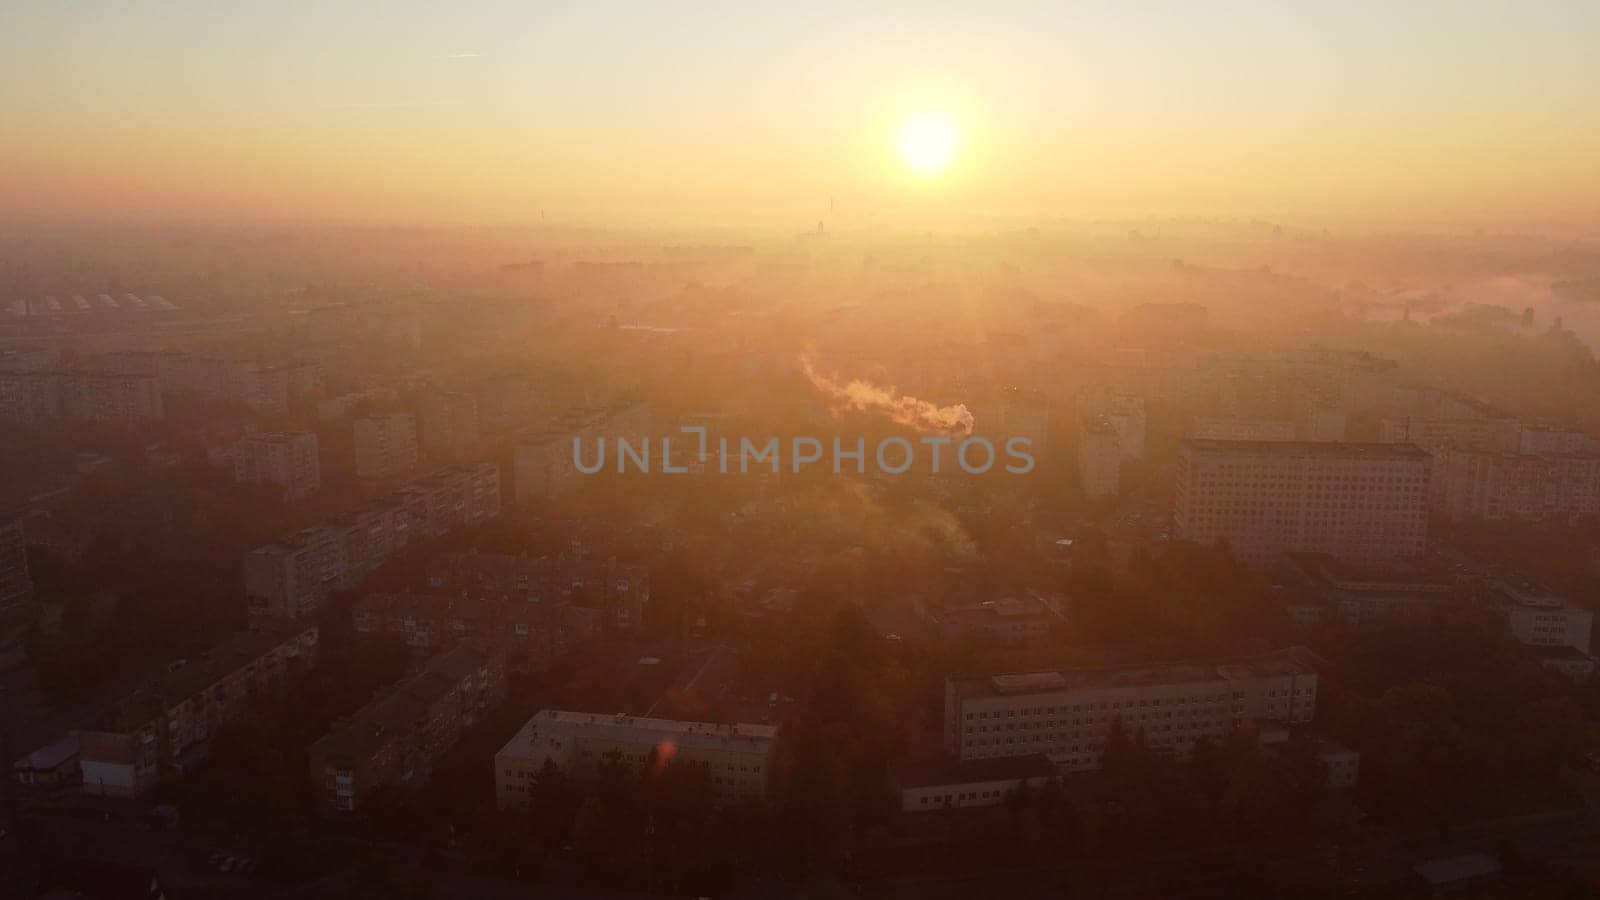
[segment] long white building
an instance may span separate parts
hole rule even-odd
[[[500,808],[526,808],[531,786],[548,761],[567,773],[590,774],[609,755],[637,769],[650,765],[688,765],[705,768],[718,801],[756,799],[766,794],[771,774],[777,726],[754,724],[714,724],[622,715],[551,710],[540,710],[495,756],[496,795]]]
[[[1201,737],[1219,740],[1246,722],[1265,719],[1294,725],[1314,719],[1318,679],[1307,652],[1295,647],[1266,657],[1221,664],[1186,663],[1018,673],[946,679],[944,742],[947,753],[959,762],[1044,754],[1064,773],[1098,770],[1114,722],[1120,722],[1127,734],[1140,734],[1150,747],[1184,759]]]

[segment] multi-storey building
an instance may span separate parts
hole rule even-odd
[[[1210,545],[1225,541],[1240,560],[1252,566],[1268,566],[1286,552],[1325,552],[1357,564],[1373,564],[1421,554],[1426,544],[1431,457],[1415,445],[1185,440],[1180,447],[1174,520],[1178,536]]]
[[[500,514],[499,471],[492,463],[450,469],[433,475],[351,513],[300,531],[284,540],[256,548],[245,555],[245,586],[252,620],[276,617],[294,618],[310,614],[333,592],[351,589],[415,537],[439,537],[460,526],[485,521]]]
[[[1437,450],[1432,496],[1434,507],[1450,520],[1473,519],[1569,519],[1600,514],[1600,455],[1519,453],[1444,448]]]
[[[235,481],[247,483],[268,483],[278,487],[286,501],[294,502],[313,494],[320,486],[320,467],[317,436],[310,432],[252,433],[240,441],[233,453]]]
[[[85,793],[122,797],[140,796],[164,775],[178,769],[222,725],[244,711],[253,697],[283,689],[289,679],[313,665],[319,636],[316,626],[271,628],[237,635],[196,659],[175,663],[169,671],[116,704],[96,727],[76,731]]]
[[[1078,472],[1085,496],[1091,501],[1116,496],[1120,489],[1120,471],[1124,457],[1117,432],[1110,422],[1102,417],[1093,417],[1080,420],[1077,452]]]
[[[457,459],[469,454],[476,448],[479,439],[477,402],[472,395],[461,393],[435,393],[425,395],[420,401],[420,440],[422,453],[429,458]]]
[[[1048,396],[1040,391],[1007,388],[1002,394],[999,419],[1000,433],[998,437],[1001,442],[1015,437],[1028,439],[1031,453],[1040,460],[1046,457],[1048,446],[1050,405]]]
[[[449,554],[429,562],[429,586],[437,590],[465,590],[474,594],[534,602],[567,603],[594,608],[607,613],[612,627],[625,631],[641,628],[650,597],[649,568],[622,562],[614,558],[592,559],[582,556],[518,556],[469,552]]]
[[[1498,587],[1502,607],[1508,616],[1512,632],[1521,643],[1544,648],[1570,648],[1586,656],[1590,651],[1594,612],[1574,605],[1541,585],[1521,577],[1507,577],[1500,580]]]
[[[358,477],[372,479],[386,478],[408,472],[416,466],[418,459],[416,423],[412,416],[397,412],[358,418],[353,422],[355,467]]]
[[[1287,419],[1240,419],[1209,417],[1196,418],[1191,429],[1191,436],[1197,439],[1212,440],[1293,441],[1296,435],[1295,422]]]
[[[1434,454],[1449,449],[1490,451],[1515,449],[1520,426],[1516,420],[1508,417],[1474,416],[1450,419],[1408,416],[1382,419],[1379,426],[1380,440],[1387,443],[1412,443]]]
[[[386,635],[398,638],[416,653],[436,652],[476,637],[510,637],[513,641],[514,665],[521,670],[551,660],[598,633],[600,614],[593,608],[527,598],[378,593],[359,598],[351,608],[355,633],[363,639]]]
[[[0,512],[0,666],[8,667],[22,663],[27,658],[29,626],[36,620],[38,608],[34,601],[32,583],[28,566],[27,545],[21,519],[9,517]]]
[[[23,619],[27,610],[31,608],[33,596],[33,587],[28,566],[27,547],[21,518],[0,517],[0,632],[15,620]]]
[[[120,372],[157,377],[162,393],[169,397],[179,396],[241,404],[257,412],[273,415],[284,415],[294,399],[319,394],[323,386],[323,372],[315,363],[277,363],[199,356],[175,352],[128,352],[109,354],[103,359],[108,366]]]
[[[541,710],[495,755],[496,797],[502,809],[526,808],[532,784],[548,762],[565,772],[583,776],[590,775],[608,757],[640,770],[659,765],[695,766],[706,770],[716,800],[727,802],[759,799],[767,794],[778,727],[753,724],[714,724],[622,715]]]
[[[154,377],[111,372],[66,371],[62,372],[0,372],[0,421],[16,424],[33,424],[55,420],[86,422],[123,422],[161,419],[165,415],[159,384]]]
[[[1152,748],[1185,759],[1200,738],[1219,740],[1246,723],[1261,719],[1295,725],[1314,719],[1318,678],[1307,653],[1295,647],[1267,657],[1221,664],[1188,663],[1037,672],[946,679],[943,741],[947,753],[958,762],[1045,754],[1065,773],[1098,770],[1114,723]]]
[[[430,780],[433,762],[457,743],[462,731],[505,697],[509,641],[479,641],[475,639],[435,658],[419,673],[390,688],[312,745],[308,753],[311,782],[319,809],[326,813],[354,812],[380,787],[415,789]]]

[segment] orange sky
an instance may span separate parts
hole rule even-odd
[[[597,2],[575,10],[541,3],[346,3],[56,2],[13,0],[0,13],[0,218],[201,218],[459,222],[598,221],[725,223],[910,223],[1141,214],[1600,219],[1598,4],[1346,4],[1337,9],[1231,2],[1120,9],[1089,3],[892,4],[867,14],[846,3],[775,9]],[[915,178],[895,154],[895,132],[908,115],[942,109],[963,131],[956,165],[939,178]]]

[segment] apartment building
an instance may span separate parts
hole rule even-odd
[[[243,483],[266,483],[278,487],[286,501],[295,502],[315,493],[321,486],[317,436],[310,432],[273,432],[247,435],[235,448],[233,456],[235,481]]]
[[[418,450],[416,420],[408,414],[395,412],[358,418],[353,422],[355,466],[358,477],[366,479],[381,479],[403,474],[414,469],[418,461]]]
[[[461,526],[485,521],[500,514],[499,469],[491,463],[453,468],[437,473],[351,513],[305,529],[281,541],[259,547],[246,554],[244,564],[245,586],[252,621],[276,617],[296,618],[311,614],[333,592],[351,589],[415,537],[439,537]]]
[[[1190,436],[1197,439],[1208,440],[1271,441],[1293,441],[1296,437],[1295,421],[1287,419],[1240,419],[1216,417],[1196,417],[1191,428]]]
[[[318,808],[325,813],[357,812],[374,791],[385,786],[415,790],[428,782],[435,761],[457,743],[463,730],[505,698],[509,642],[474,640],[433,658],[421,672],[398,683],[336,726],[309,748],[309,768]]]
[[[186,397],[243,405],[256,412],[272,415],[285,415],[294,400],[317,395],[323,390],[324,378],[321,366],[311,362],[271,362],[192,355],[178,352],[133,352],[107,354],[103,359],[106,365],[119,372],[155,377],[163,394],[169,397]]]
[[[1570,648],[1584,655],[1590,654],[1593,623],[1593,612],[1575,605],[1541,585],[1519,576],[1508,576],[1501,579],[1496,586],[1501,608],[1507,613],[1512,632],[1522,643],[1541,648]]]
[[[1259,719],[1297,725],[1314,719],[1318,679],[1307,652],[1296,647],[1266,657],[1220,664],[1188,663],[1051,671],[948,678],[945,691],[944,742],[946,753],[959,762],[1045,754],[1063,773],[1098,770],[1114,721],[1128,734],[1138,734],[1154,749],[1185,759],[1200,738],[1219,740],[1243,724]]]
[[[429,561],[428,576],[430,588],[437,590],[471,591],[475,596],[489,596],[555,604],[565,603],[594,608],[608,615],[610,627],[625,632],[641,628],[650,599],[650,580],[648,567],[622,562],[615,558],[595,559],[583,555],[517,556],[470,551],[450,554]]]
[[[1077,468],[1085,496],[1092,501],[1116,496],[1120,490],[1120,471],[1124,456],[1116,429],[1103,417],[1081,419],[1078,438]]]
[[[1519,440],[1521,424],[1511,417],[1472,416],[1459,418],[1444,418],[1403,416],[1382,419],[1379,424],[1379,440],[1388,443],[1412,443],[1432,453],[1450,449],[1493,451],[1499,450],[1510,451],[1515,450]]]
[[[1415,445],[1312,442],[1209,441],[1189,439],[1180,445],[1174,517],[1177,536],[1211,545],[1225,541],[1240,561],[1259,568],[1271,565],[1285,552],[1321,552],[1358,564],[1376,564],[1420,554],[1426,544],[1431,457]]]
[[[1014,437],[1024,438],[1030,441],[1031,452],[1036,458],[1043,459],[1047,456],[1050,418],[1050,405],[1048,396],[1040,391],[1009,388],[1002,392],[999,414],[999,443]]]
[[[1600,514],[1600,454],[1538,454],[1450,448],[1437,449],[1432,496],[1433,506],[1448,519],[1524,520],[1569,519]]]
[[[23,663],[27,658],[29,628],[37,618],[38,608],[34,601],[34,590],[28,566],[27,543],[21,518],[0,513],[0,668],[9,668]]]
[[[193,762],[218,727],[245,711],[254,697],[283,689],[290,680],[314,665],[319,630],[314,626],[269,628],[237,635],[195,659],[179,661],[160,677],[144,685],[115,705],[94,727],[76,730],[84,793],[132,798],[143,794],[163,776],[177,772]]]
[[[599,764],[609,756],[638,769],[661,764],[696,766],[708,772],[715,798],[722,803],[765,797],[771,779],[777,726],[752,724],[714,724],[632,716],[542,709],[495,755],[496,797],[501,809],[527,808],[531,786],[547,762],[580,777],[592,775]]]
[[[158,420],[165,416],[159,382],[154,377],[106,372],[74,371],[30,372],[0,372],[0,421],[12,424],[36,424],[55,420],[101,423]]]
[[[462,393],[431,393],[423,396],[420,402],[419,431],[421,451],[425,457],[437,459],[460,459],[476,450],[479,438],[479,430],[477,400],[471,395]]]
[[[0,630],[17,621],[27,618],[27,612],[32,606],[33,588],[28,565],[27,546],[21,518],[0,517]]]

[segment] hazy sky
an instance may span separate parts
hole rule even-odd
[[[392,221],[536,222],[542,209],[554,220],[873,221],[953,214],[1010,216],[1201,213],[1399,217],[1554,217],[1594,222],[1600,212],[1600,3],[1439,2],[903,3],[328,2],[0,0],[0,217],[294,217]],[[943,109],[963,134],[956,166],[939,178],[914,178],[894,154],[895,133],[909,114]]]

